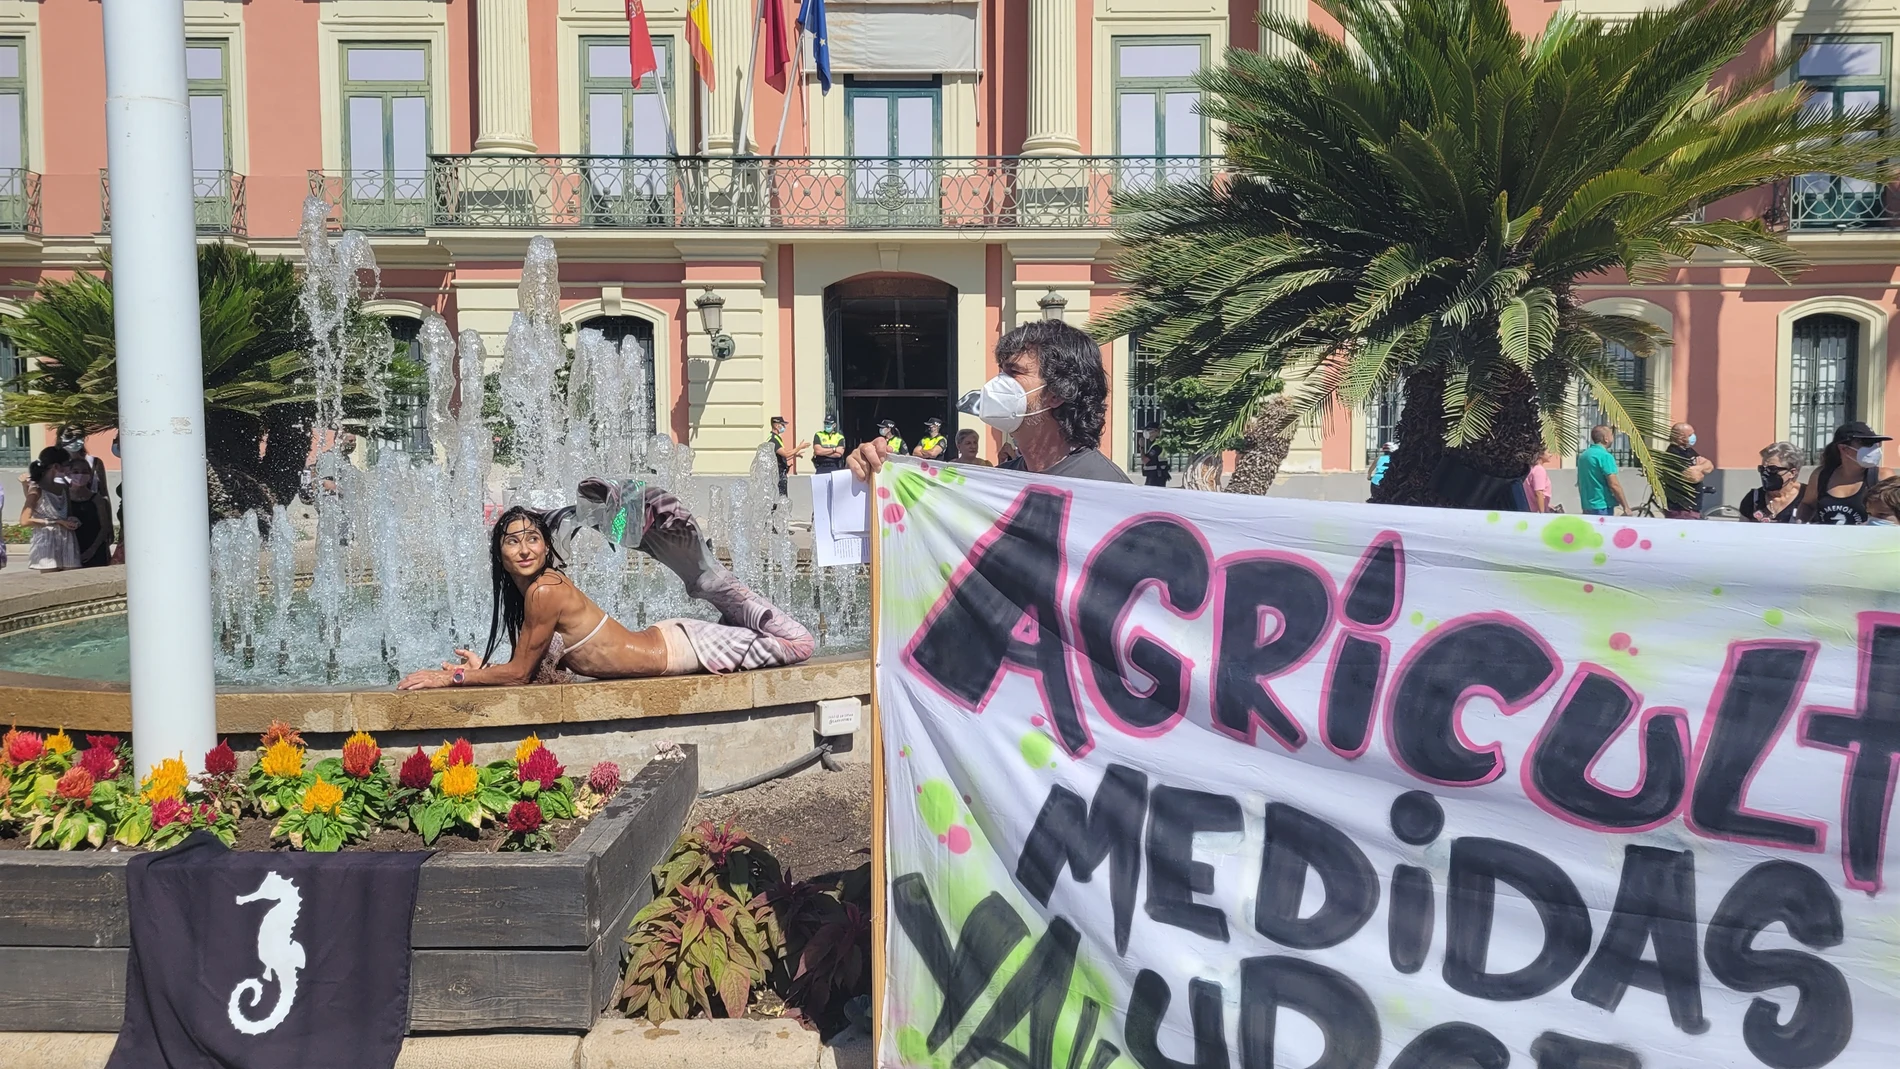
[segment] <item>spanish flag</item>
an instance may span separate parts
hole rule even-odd
[[[689,0],[687,8],[687,34],[689,52],[701,79],[709,91],[714,89],[713,51],[708,8],[708,0]]]

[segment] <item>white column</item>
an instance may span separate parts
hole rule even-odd
[[[125,514],[129,518],[127,588],[134,765],[140,777],[165,758],[180,757],[196,773],[216,739],[203,384],[182,0],[103,0],[108,173],[114,190],[112,279]]]
[[[1023,150],[1024,155],[1049,155],[1078,154],[1080,149],[1077,133],[1077,19],[1076,0],[1029,0],[1029,88],[1027,134]]]
[[[1264,13],[1275,14],[1290,20],[1305,21],[1307,10],[1306,0],[1259,0],[1259,6]],[[1292,44],[1279,36],[1256,25],[1254,29],[1258,36],[1259,51],[1264,55],[1279,58],[1290,56],[1294,51]]]
[[[478,128],[475,151],[483,153],[533,153],[538,151],[532,135],[532,95],[526,0],[477,0]]]
[[[746,150],[745,146],[736,144],[734,134],[742,101],[749,88],[750,72],[745,69],[757,23],[757,0],[712,0],[708,5],[715,71],[715,84],[709,96],[706,129],[708,152],[717,155],[727,155]]]

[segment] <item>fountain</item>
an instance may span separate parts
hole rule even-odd
[[[383,448],[364,469],[327,450],[317,458],[314,522],[280,506],[268,517],[251,514],[218,523],[212,533],[213,618],[218,629],[217,674],[221,685],[385,687],[411,670],[438,665],[457,647],[481,650],[488,634],[492,597],[486,519],[511,503],[543,508],[572,503],[579,479],[591,475],[640,477],[679,496],[694,510],[739,577],[811,627],[824,654],[868,646],[868,578],[860,568],[807,569],[797,559],[770,445],[761,445],[745,478],[717,480],[694,475],[692,450],[644,430],[652,403],[642,371],[648,354],[636,337],[614,345],[595,330],[578,331],[570,351],[560,332],[558,263],[552,241],[536,236],[524,259],[518,311],[508,332],[498,378],[501,418],[513,430],[514,462],[499,464],[491,457],[499,428],[483,421],[485,346],[472,329],[455,338],[441,317],[427,316],[416,341],[426,376],[430,456]],[[360,233],[329,234],[322,201],[309,200],[300,232],[306,258],[301,305],[309,324],[320,448],[327,448],[343,425],[352,374],[365,376],[371,437],[381,428],[388,402],[376,386],[392,355],[386,332],[364,330],[357,309],[381,284],[373,251]],[[677,579],[643,554],[616,550],[585,528],[573,538],[567,573],[605,610],[634,630],[668,617],[715,617],[709,606],[687,599]]]

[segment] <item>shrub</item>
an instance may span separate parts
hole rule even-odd
[[[747,1011],[754,990],[764,985],[782,950],[766,897],[753,894],[751,881],[758,871],[778,872],[778,863],[760,846],[729,825],[706,824],[682,837],[667,860],[654,870],[656,897],[632,919],[627,941],[631,950],[617,1002],[628,1013],[662,1021],[702,1014],[735,1017]]]

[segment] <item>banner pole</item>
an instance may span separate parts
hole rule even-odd
[[[870,656],[871,672],[869,714],[872,784],[872,995],[871,1016],[872,1064],[878,1064],[883,1022],[883,1009],[886,990],[886,947],[888,906],[886,852],[886,809],[887,801],[885,757],[881,726],[879,686],[879,641],[881,617],[881,546],[882,536],[877,507],[878,474],[872,472],[867,496],[871,504],[870,539]]]

